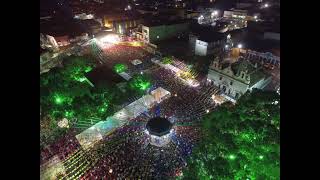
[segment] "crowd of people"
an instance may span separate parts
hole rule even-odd
[[[152,65],[152,62],[144,61],[142,69],[148,68],[147,73],[151,75],[153,87],[161,87],[167,90],[171,93],[171,97],[163,101],[148,111],[131,120],[130,123],[123,127],[118,129],[106,137],[92,149],[87,154],[91,164],[85,169],[80,179],[123,179],[127,178],[132,179],[165,179],[176,176],[181,175],[181,170],[186,164],[186,159],[191,152],[193,147],[200,137],[200,133],[198,123],[200,119],[208,110],[212,110],[215,106],[211,98],[212,94],[217,93],[216,88],[211,85],[203,84],[198,87],[194,87],[183,84],[173,73],[168,70]],[[171,142],[161,147],[157,147],[150,144],[150,137],[146,130],[145,126],[149,119],[156,116],[160,116],[165,117],[173,121],[173,132],[170,133]],[[62,160],[67,158],[75,151],[81,148],[74,134],[70,133],[59,141],[55,143],[49,148],[43,150],[41,156],[43,160],[47,159],[54,154],[59,154]],[[112,60],[113,55],[117,60],[129,62],[135,58],[141,58],[141,51],[132,50],[138,47],[121,47],[115,46],[105,50]]]
[[[122,179],[126,178],[133,179],[145,179],[150,178],[161,179],[181,175],[181,170],[186,164],[186,159],[191,152],[193,147],[200,137],[199,127],[193,124],[202,114],[196,111],[205,111],[204,107],[200,106],[202,95],[198,90],[193,87],[188,87],[182,84],[178,79],[172,78],[172,74],[165,72],[168,70],[158,69],[156,67],[152,73],[152,77],[157,87],[163,87],[171,92],[171,97],[161,102],[161,104],[152,108],[131,121],[128,125],[118,130],[106,138],[97,152],[97,158],[99,161],[92,169],[87,172],[83,179],[118,178]],[[150,138],[146,131],[145,126],[149,119],[158,115],[174,120],[173,132],[170,134],[171,142],[163,147],[157,147],[150,144]],[[189,98],[189,94],[195,94],[200,96],[197,98]],[[214,107],[214,103],[208,101],[204,104]],[[160,109],[160,114],[158,114],[157,109]],[[198,103],[196,99],[200,99]]]
[[[58,155],[59,159],[63,160],[64,159],[67,157],[80,147],[80,145],[75,137],[76,133],[75,131],[71,130],[67,133],[67,134],[55,142],[43,148],[40,153],[40,160],[41,164],[44,163],[52,158],[53,156]]]

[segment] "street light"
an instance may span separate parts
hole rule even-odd
[[[218,15],[218,11],[216,10],[215,9],[212,13],[213,17],[214,16]]]
[[[256,15],[255,14],[254,19],[257,19],[259,17]]]
[[[227,45],[225,45],[226,50],[229,46]]]
[[[243,46],[242,44],[238,44],[237,46],[240,50]]]
[[[266,2],[264,5],[265,8],[268,8],[269,6],[268,2],[267,4]]]

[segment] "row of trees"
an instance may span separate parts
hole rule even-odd
[[[203,139],[194,150],[191,156],[188,160],[188,165],[183,171],[183,175],[178,178],[185,179],[242,179],[280,179],[280,124],[280,96],[275,92],[264,92],[259,90],[255,90],[250,94],[248,93],[242,96],[235,105],[227,103],[222,105],[213,112],[204,117],[202,125],[203,133]]]

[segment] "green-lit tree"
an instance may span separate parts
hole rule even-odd
[[[91,71],[94,66],[88,59],[81,57],[76,57],[72,56],[68,57],[64,60],[64,68],[55,68],[51,70],[51,71],[40,76],[40,100],[41,112],[40,121],[44,121],[44,119],[50,123],[50,131],[43,131],[48,134],[43,136],[48,138],[48,142],[54,140],[66,131],[57,127],[57,122],[63,118],[67,118],[70,123],[77,118],[81,117],[83,111],[81,110],[83,106],[87,104],[91,101],[95,101],[91,98],[92,96],[92,86],[88,83],[83,82],[87,80],[82,81],[82,79],[86,79],[85,74],[90,71]]]
[[[280,132],[279,128],[280,122],[280,96],[275,92],[265,92],[258,90],[254,90],[251,94],[247,93],[240,98],[235,106],[228,104],[224,104],[211,113],[204,117],[202,126],[203,138],[193,152],[191,156],[188,160],[188,164],[183,172],[183,176],[179,179],[234,179],[238,180],[247,179],[280,179],[280,138],[279,136]]]
[[[171,64],[173,60],[173,58],[168,56],[162,58],[162,63],[165,64]]]
[[[124,64],[122,64],[118,63],[120,64],[115,64],[113,68],[113,70],[117,73],[121,73],[127,70],[127,66]]]
[[[89,72],[93,69],[94,65],[94,63],[88,59],[84,58],[85,57],[72,56],[70,57],[68,57],[64,62],[64,66],[63,71],[61,71],[64,76],[72,80],[74,80],[80,82],[86,82],[92,86],[92,85],[88,80],[85,75],[85,74]]]
[[[145,75],[134,75],[129,81],[129,85],[132,89],[142,91],[144,91],[151,87],[151,81],[149,77]]]

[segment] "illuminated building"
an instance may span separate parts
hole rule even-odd
[[[103,23],[104,27],[109,28],[111,28],[114,32],[122,34],[124,34],[128,32],[130,32],[130,30],[138,26],[142,21],[142,19],[137,17],[118,16],[116,15],[104,15],[103,19]]]
[[[142,32],[143,40],[148,43],[152,43],[163,40],[175,37],[188,31],[189,27],[189,23],[184,21],[167,22],[163,22],[157,21],[159,22],[153,22],[147,23],[142,26]]]
[[[221,59],[217,57],[210,66],[209,69],[207,78],[215,85],[219,87],[223,92],[226,95],[232,98],[237,99],[249,90],[250,92],[254,88],[261,89],[265,88],[271,81],[271,76],[269,76],[263,72],[262,68],[257,66],[257,64],[253,65],[248,61],[244,59],[240,59],[236,62],[232,63],[226,61],[222,61]]]

